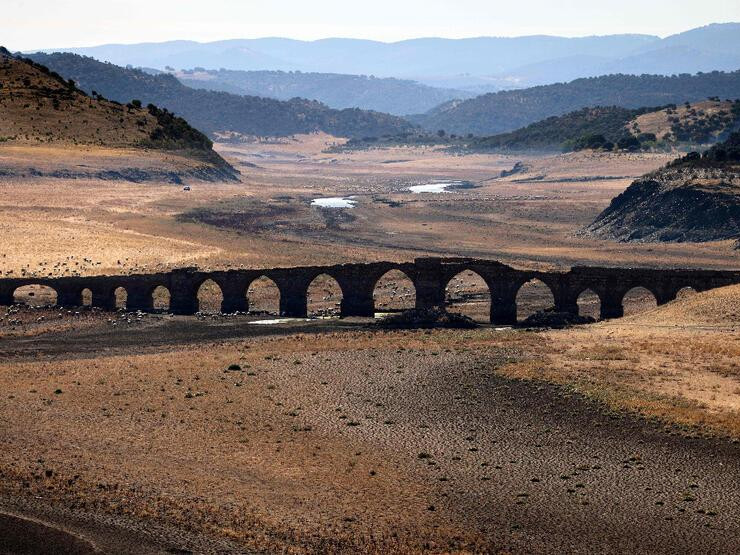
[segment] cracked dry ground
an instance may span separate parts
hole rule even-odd
[[[692,438],[630,416],[610,412],[560,387],[502,377],[498,369],[542,348],[543,334],[489,330],[414,332],[347,331],[295,333],[288,330],[197,345],[142,347],[136,354],[110,334],[101,334],[100,344],[82,353],[64,353],[69,337],[49,338],[35,354],[5,356],[0,373],[0,462],[4,509],[39,517],[93,540],[103,551],[128,553],[178,548],[197,551],[380,552],[450,551],[567,552],[732,552],[740,534],[740,448],[729,440]],[[167,322],[151,334],[167,337]]]

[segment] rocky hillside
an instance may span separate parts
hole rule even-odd
[[[733,133],[727,141],[717,144],[703,154],[692,153],[673,162],[667,166],[634,182],[627,190],[612,200],[610,204],[584,232],[588,235],[598,238],[621,241],[650,242],[702,242],[740,238],[740,133]]]
[[[0,48],[0,142],[27,145],[49,144],[88,145],[117,148],[139,148],[176,152],[213,165],[227,177],[233,177],[238,173],[213,151],[211,141],[202,133],[193,128],[184,120],[154,105],[144,106],[138,101],[125,105],[105,99],[97,95],[89,96],[77,87],[74,81],[67,80],[45,67],[30,60],[14,57],[6,50]]]
[[[271,136],[283,136],[320,131],[339,137],[359,137],[401,133],[413,129],[412,125],[401,118],[387,114],[357,109],[334,110],[319,102],[297,98],[287,101],[190,88],[179,82],[175,76],[168,74],[152,75],[143,71],[118,66],[78,55],[77,54],[34,54],[30,57],[66,78],[75,80],[81,88],[90,93],[94,91],[119,102],[129,102],[133,99],[163,107],[184,117],[196,128],[211,135],[220,132],[235,132],[246,135]]]

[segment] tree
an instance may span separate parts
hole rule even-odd
[[[633,136],[619,138],[617,143],[617,147],[621,150],[634,151],[640,149],[640,142],[637,138]]]

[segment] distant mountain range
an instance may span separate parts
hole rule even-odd
[[[447,101],[458,98],[469,98],[475,95],[468,91],[432,87],[408,80],[329,73],[315,73],[271,71],[207,70],[202,67],[173,73],[182,83],[190,87],[240,94],[288,100],[298,97],[316,100],[336,109],[357,108],[389,113],[399,116],[427,111]]]
[[[439,130],[457,134],[494,135],[518,129],[543,119],[594,106],[616,106],[624,108],[638,108],[704,100],[711,96],[732,99],[740,98],[740,70],[731,73],[717,72],[669,77],[654,75],[610,75],[599,77],[577,79],[569,83],[562,83],[487,94],[463,101],[452,101],[424,114],[406,118],[433,133]]]
[[[145,104],[152,103],[167,109],[183,117],[196,128],[208,134],[231,131],[246,135],[280,136],[321,131],[340,137],[380,136],[410,131],[413,126],[405,120],[388,114],[356,109],[334,110],[319,102],[309,100],[295,99],[288,101],[195,89],[185,86],[170,74],[153,75],[140,70],[121,67],[70,53],[45,54],[39,53],[28,57],[71,80],[88,93],[95,92],[109,99],[127,103],[135,99]]]
[[[56,49],[86,55],[117,64],[157,68],[189,69],[194,68],[241,70],[271,70],[336,73],[412,79],[428,85],[472,91],[476,93],[573,80],[577,78],[616,73],[666,75],[718,70],[731,71],[740,68],[740,23],[725,23],[706,26],[664,38],[648,35],[619,35],[572,38],[537,36],[509,38],[486,37],[462,39],[421,38],[391,43],[352,39],[327,39],[308,42],[282,38],[232,40],[207,43],[185,41]]]

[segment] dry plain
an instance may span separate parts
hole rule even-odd
[[[265,327],[249,323],[263,315],[178,317],[20,307],[0,310],[0,469],[4,511],[46,522],[81,536],[79,552],[145,551],[462,552],[731,552],[738,536],[740,406],[740,292],[732,288],[689,296],[657,309],[643,292],[630,299],[627,318],[566,330],[381,331],[366,321],[310,320]],[[217,149],[242,171],[242,183],[191,182],[191,191],[172,183],[8,176],[0,182],[1,274],[62,275],[152,271],[183,266],[210,268],[285,266],[378,260],[409,260],[422,255],[487,257],[525,268],[565,268],[574,264],[676,267],[738,268],[740,255],[729,242],[704,244],[614,244],[577,235],[633,179],[668,162],[670,155],[584,153],[536,157],[456,156],[429,149],[401,149],[329,154],[332,137],[317,135],[277,143],[221,144]],[[479,280],[467,273],[450,284],[454,307],[482,320],[489,302]],[[377,290],[377,305],[388,310],[413,305],[413,290],[392,275]],[[0,164],[70,166],[69,156],[16,152],[0,144]],[[339,295],[331,283],[318,283],[310,298],[313,313],[329,314]],[[450,180],[468,181],[476,187],[439,194],[411,194],[408,186]],[[520,318],[548,305],[548,291],[534,285],[520,295]],[[352,210],[322,210],[309,205],[317,197],[353,196]],[[274,311],[274,293],[267,287],[253,293],[251,306]],[[218,290],[202,292],[203,309],[218,307]],[[127,167],[144,163],[131,152],[120,164]],[[583,299],[583,312],[595,313],[594,299]],[[526,169],[502,179],[517,161]],[[46,304],[39,290],[26,302]]]

